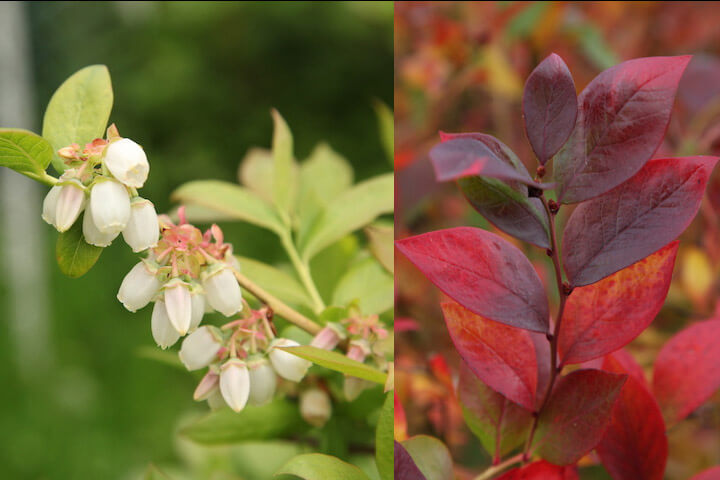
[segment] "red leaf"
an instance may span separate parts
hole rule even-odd
[[[692,157],[661,159],[651,161],[631,179],[608,193],[578,206],[572,214],[566,226],[563,241],[563,261],[571,286],[581,286],[591,284],[634,263],[656,251],[676,238],[691,222],[698,210],[708,178],[718,159],[718,157]]]
[[[495,234],[477,228],[459,227],[424,234],[397,241],[396,245],[399,251],[405,255],[436,285],[451,298],[473,312],[491,320],[520,328],[542,332],[547,332],[549,314],[547,299],[541,282],[532,265],[520,250]]]
[[[485,319],[454,303],[442,303],[442,309],[450,335],[460,355],[477,377],[489,386],[512,401],[532,411],[534,405],[537,381],[537,370],[534,347],[529,332]]]
[[[394,444],[394,480],[426,480],[426,478],[415,463],[413,459],[404,447],[399,442],[395,441]]]
[[[663,412],[666,422],[670,425],[682,420],[703,403],[720,387],[720,319],[698,322],[683,330],[667,342],[658,355],[655,363],[653,379],[653,390]]]
[[[542,184],[534,181],[527,172],[515,168],[507,163],[499,156],[484,142],[471,137],[463,137],[445,141],[437,145],[430,150],[429,155],[434,167],[437,180],[442,181],[454,180],[464,177],[478,175],[509,181],[519,182],[542,189],[551,188],[552,184]]]
[[[479,439],[485,449],[497,460],[523,443],[527,437],[532,420],[532,413],[522,408],[491,388],[478,378],[468,366],[463,362],[461,366],[458,387],[458,394],[465,420],[468,426]]]
[[[620,349],[607,356],[602,359],[600,368],[606,371],[617,373],[626,373],[633,378],[649,391],[650,391],[650,386],[645,376],[645,374],[642,368],[632,356],[631,354],[624,349]]]
[[[628,378],[613,409],[610,424],[596,450],[604,466],[615,480],[663,480],[668,451],[668,442],[665,433],[665,424],[657,402],[647,388],[631,374]],[[603,366],[604,370],[623,373],[626,369],[614,354],[606,357]]]
[[[642,58],[626,61],[601,73],[583,90],[578,99],[579,111],[575,128],[569,140],[555,158],[554,166],[555,178],[559,185],[557,198],[564,203],[575,203],[595,197],[619,185],[637,173],[651,157],[661,143],[668,125],[679,81],[691,56]]]
[[[610,420],[612,408],[618,396],[627,376],[596,370],[577,370],[560,379],[538,421],[538,425],[532,448],[544,459],[556,465],[567,465],[575,463],[599,443]]]
[[[516,468],[507,472],[496,480],[579,480],[577,469],[575,466],[557,466],[541,460],[532,463],[520,468]]]
[[[592,285],[576,288],[568,298],[561,325],[560,333],[558,338],[561,364],[581,363],[607,354],[622,347],[631,341],[649,325],[661,309],[669,288],[678,247],[678,242],[674,241],[648,257]]]
[[[692,477],[690,480],[720,480],[720,466],[716,466],[702,472]]]
[[[551,361],[551,351],[550,344],[545,333],[530,332],[531,340],[533,341],[536,357],[536,361],[538,369],[537,378],[538,376],[536,391],[540,393],[536,397],[535,411],[539,409],[543,400],[544,393],[548,388],[550,380],[550,373],[552,368]]]
[[[563,145],[573,131],[578,113],[578,105],[577,96],[573,79],[566,65],[559,56],[553,53],[544,60],[536,67],[528,78],[525,86],[523,98],[523,109],[526,132],[530,143],[540,163],[544,165]]]

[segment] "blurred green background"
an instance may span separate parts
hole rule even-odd
[[[303,160],[317,142],[323,139],[352,162],[359,180],[389,169],[381,145],[371,100],[378,99],[392,105],[393,51],[392,2],[335,2],[34,2],[22,4],[29,32],[36,132],[51,94],[64,79],[83,66],[98,63],[109,65],[116,101],[111,118],[122,134],[143,144],[151,163],[151,176],[142,191],[162,212],[170,209],[169,193],[183,182],[200,178],[235,180],[237,167],[249,146],[269,147],[272,131],[270,108],[278,108],[294,132],[296,157]],[[0,280],[0,322],[0,479],[111,479],[137,478],[150,461],[164,465],[185,462],[174,435],[178,420],[189,411],[206,411],[191,399],[196,380],[189,374],[137,355],[139,347],[152,345],[149,308],[132,315],[114,298],[119,284],[136,259],[121,241],[110,247],[87,275],[75,281],[62,276],[53,262],[55,232],[42,223],[44,250],[35,252],[36,261],[47,263],[50,317],[39,321],[48,340],[30,359],[22,354],[8,323],[12,313],[9,289],[13,278],[5,273]],[[273,263],[286,261],[275,236],[255,227],[233,224],[225,234],[235,245],[236,253]],[[0,235],[0,252],[7,233]]]

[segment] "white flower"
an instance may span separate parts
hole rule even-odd
[[[164,300],[170,322],[180,335],[185,335],[190,328],[192,317],[192,303],[188,284],[179,278],[173,278],[163,286],[164,294]]]
[[[275,347],[291,347],[301,345],[297,342],[289,339],[278,338],[273,341],[268,350],[271,363],[277,374],[284,378],[298,383],[304,376],[311,365],[311,362],[284,351]]]
[[[158,216],[151,201],[138,197],[131,201],[131,211],[129,219],[125,228],[122,232],[124,238],[127,244],[132,248],[133,252],[140,252],[157,245],[160,231],[159,227]]]
[[[83,220],[83,235],[87,243],[100,247],[108,247],[120,232],[115,232],[103,233],[98,230],[94,222],[91,211],[92,203],[86,209]]]
[[[189,331],[195,330],[200,324],[204,315],[205,311],[206,302],[205,301],[204,295],[196,291],[191,291],[191,297],[192,311],[190,327]]]
[[[147,179],[149,172],[149,164],[145,153],[141,146],[128,138],[124,138],[114,142],[107,146],[103,162],[117,180],[130,187],[141,188]]]
[[[267,359],[262,358],[252,359],[248,360],[248,367],[250,379],[250,386],[249,405],[262,405],[267,403],[273,398],[276,389],[277,379],[275,372],[270,365]]]
[[[245,362],[236,358],[233,358],[224,363],[221,369],[219,386],[221,393],[226,403],[236,412],[241,411],[245,406],[248,400],[250,389],[250,379],[247,366]]]
[[[43,202],[43,206],[42,219],[49,224],[55,227],[56,219],[56,213],[58,197],[62,187],[60,186],[53,186],[47,194]]]
[[[126,188],[118,182],[113,180],[105,180],[95,184],[92,188],[90,196],[91,210],[94,222],[99,231],[105,233],[113,232],[120,233],[126,226],[130,217],[130,200]]]
[[[306,422],[317,427],[323,427],[330,417],[332,412],[332,408],[329,396],[325,391],[317,388],[313,388],[303,392],[300,397],[300,411],[301,415]]]
[[[117,295],[118,300],[130,311],[134,312],[146,306],[152,299],[158,291],[160,287],[160,283],[156,276],[156,272],[152,271],[149,264],[143,261],[139,261],[124,278]]]
[[[371,385],[369,381],[355,377],[351,376],[346,376],[345,381],[343,387],[343,391],[347,401],[352,401],[356,399],[363,391]]]
[[[152,314],[151,323],[151,329],[154,340],[163,350],[176,343],[180,336],[171,323],[168,317],[165,303],[161,300],[157,300],[155,303]]]
[[[180,359],[189,371],[196,370],[208,366],[215,358],[222,345],[217,334],[208,326],[204,326],[199,328],[191,334],[186,337],[182,344],[179,354]]]
[[[55,213],[55,223],[56,229],[60,232],[65,232],[74,224],[85,205],[86,199],[83,186],[76,179],[62,185],[58,194]]]
[[[208,396],[207,401],[208,405],[211,410],[216,410],[225,407],[226,405],[225,401],[222,395],[218,389],[216,389]]]
[[[202,378],[197,387],[193,395],[193,400],[198,401],[207,400],[218,389],[219,375],[212,371],[208,371],[208,373]]]
[[[206,300],[213,308],[227,317],[231,316],[243,309],[241,289],[231,269],[224,265],[216,264],[204,272],[201,277],[206,296]]]

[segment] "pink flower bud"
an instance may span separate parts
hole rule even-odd
[[[152,203],[148,200],[137,197],[131,201],[131,213],[126,227],[122,232],[124,239],[134,252],[140,252],[157,245],[160,231],[159,227],[158,216]]]
[[[312,363],[292,354],[276,348],[277,347],[291,347],[301,345],[297,342],[292,340],[281,338],[273,340],[268,350],[271,363],[277,374],[282,377],[290,381],[299,382],[305,375]]]
[[[209,371],[201,380],[195,390],[193,397],[194,400],[197,401],[207,400],[213,393],[217,391],[219,382],[219,375],[213,371]]]
[[[189,371],[196,370],[207,366],[214,361],[218,352],[222,346],[219,338],[219,334],[207,326],[202,326],[186,337],[182,344],[179,354],[180,359]]]
[[[130,271],[124,278],[117,295],[118,300],[130,311],[134,312],[146,306],[153,298],[160,288],[160,283],[156,276],[156,272],[152,270],[148,262],[140,261]]]
[[[219,386],[221,393],[226,403],[236,412],[241,411],[245,406],[248,400],[250,389],[250,379],[247,366],[245,362],[236,358],[233,358],[224,363],[221,369]]]
[[[328,394],[323,390],[317,388],[313,388],[303,392],[300,397],[300,411],[301,415],[306,422],[316,427],[320,427],[324,426],[331,416],[332,412],[332,406]]]
[[[371,352],[370,346],[366,340],[351,340],[346,356],[351,359],[360,362],[364,362],[365,359]]]
[[[332,325],[326,325],[313,339],[310,344],[311,346],[327,350],[331,350],[335,348],[342,338],[338,332],[336,327]]]
[[[114,177],[121,182],[129,187],[141,188],[147,179],[149,172],[149,164],[145,153],[141,146],[127,138],[110,143],[107,147],[103,161],[104,165],[108,168]]]
[[[250,379],[250,384],[249,405],[262,405],[268,403],[273,397],[275,393],[277,382],[277,378],[275,372],[270,365],[266,358],[262,357],[248,360],[248,367]]]
[[[161,299],[155,302],[152,314],[151,323],[151,329],[153,337],[158,346],[165,349],[176,343],[180,336],[171,323],[168,317],[165,304]]]
[[[91,210],[94,222],[99,231],[105,233],[115,232],[119,234],[126,226],[130,217],[130,200],[126,188],[121,184],[113,180],[105,180],[95,184],[92,188],[90,196]]]
[[[216,264],[203,272],[201,277],[206,296],[206,300],[213,308],[227,317],[231,316],[243,309],[241,289],[232,271],[226,265]]]
[[[79,181],[73,180],[61,186],[57,199],[55,218],[55,223],[56,229],[60,232],[65,232],[74,224],[85,205],[86,199],[83,186]]]
[[[192,302],[188,284],[178,278],[173,278],[163,287],[164,293],[164,300],[170,322],[180,335],[185,335],[190,328],[192,317]]]
[[[43,206],[42,219],[47,223],[55,227],[56,221],[56,213],[58,197],[61,190],[61,186],[55,186],[50,189],[43,202]]]

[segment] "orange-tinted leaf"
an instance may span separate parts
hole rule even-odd
[[[583,287],[575,288],[568,298],[558,339],[561,362],[565,364],[579,363],[603,356],[624,346],[640,334],[652,321],[661,309],[669,288],[678,247],[678,242],[674,241],[648,257],[596,283]]]
[[[574,466],[557,466],[542,460],[534,462],[523,467],[513,469],[509,471],[502,476],[497,480],[579,480],[577,468]]]
[[[398,398],[397,394],[394,394],[394,439],[397,441],[403,441],[408,438],[407,431],[407,421],[405,411],[402,404]]]
[[[486,384],[512,401],[528,409],[533,409],[537,383],[537,370],[534,346],[527,331],[488,320],[454,303],[443,303],[442,308],[448,330],[457,350],[472,371]]]

